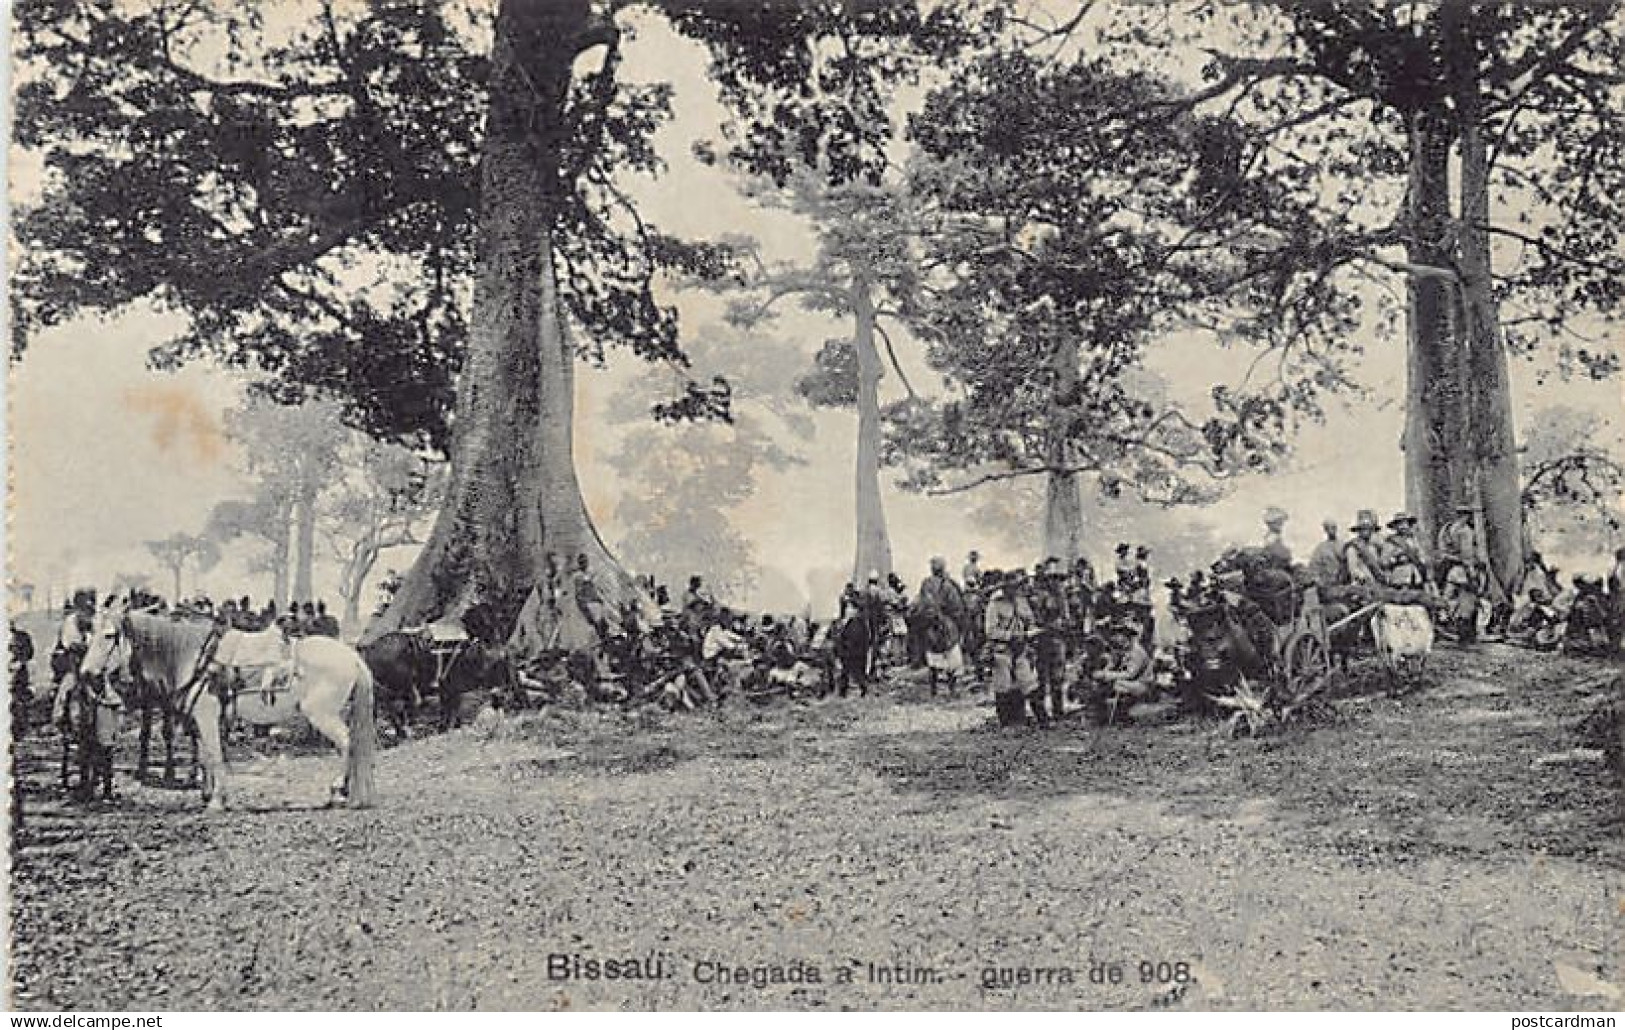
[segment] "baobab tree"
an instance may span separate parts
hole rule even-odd
[[[1356,0],[1307,5],[1282,1],[1239,7],[1195,4],[1196,22],[1150,18],[1126,9],[1110,53],[1125,65],[1172,53],[1203,53],[1202,85],[1145,117],[1171,117],[1190,110],[1223,110],[1240,125],[1223,157],[1228,188],[1259,180],[1290,184],[1297,199],[1323,210],[1317,250],[1338,266],[1359,269],[1384,286],[1398,274],[1406,292],[1407,380],[1406,492],[1428,535],[1458,502],[1475,506],[1498,583],[1513,584],[1522,569],[1525,536],[1508,355],[1546,349],[1564,366],[1603,376],[1616,370],[1618,354],[1582,329],[1588,320],[1612,318],[1625,294],[1625,263],[1618,234],[1625,221],[1625,76],[1625,10],[1617,1],[1503,5],[1454,0],[1424,4],[1385,4]],[[1204,21],[1222,10],[1229,30],[1222,45],[1211,44]]]
[[[737,115],[732,151],[767,174],[789,152],[853,179],[881,160],[887,122],[853,117],[849,99],[802,89],[820,40],[875,37],[936,51],[965,40],[955,10],[833,2],[722,6],[695,0],[501,0],[492,19],[474,4],[348,6],[328,2],[290,28],[257,7],[36,1],[17,4],[19,144],[45,156],[45,194],[16,221],[27,259],[15,277],[17,347],[42,326],[151,299],[186,313],[190,326],[157,355],[168,364],[204,355],[271,372],[262,389],[288,401],[317,389],[345,397],[355,421],[384,436],[426,440],[449,457],[447,495],[424,548],[382,619],[381,628],[455,614],[478,600],[512,614],[543,573],[547,553],[584,556],[610,598],[632,586],[587,516],[573,462],[573,363],[620,344],[646,359],[683,366],[675,311],[655,298],[660,277],[726,275],[727,249],[674,238],[643,219],[620,185],[621,176],[659,170],[650,136],[669,113],[670,88],[623,77],[623,41],[634,18],[659,19],[711,48],[713,82]],[[668,417],[726,417],[727,390],[690,379],[659,413]],[[879,60],[867,87],[879,90],[894,70]]]

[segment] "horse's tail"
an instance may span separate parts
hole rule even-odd
[[[350,807],[355,808],[368,808],[375,803],[374,765],[378,743],[374,707],[374,677],[366,662],[357,658],[357,676],[353,688],[348,718],[349,746],[346,775]]]

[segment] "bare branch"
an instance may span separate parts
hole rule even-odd
[[[885,345],[888,357],[892,366],[905,390],[910,400],[918,400],[918,395],[901,367],[899,360],[888,332],[877,321],[874,327],[875,331],[881,338]]]

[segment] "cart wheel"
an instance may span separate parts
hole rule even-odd
[[[1297,707],[1312,698],[1329,692],[1333,675],[1329,651],[1324,641],[1315,635],[1301,633],[1289,640],[1284,651],[1285,664],[1283,681],[1284,687],[1282,701],[1285,707]]]

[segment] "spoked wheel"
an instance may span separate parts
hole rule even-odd
[[[1300,708],[1312,699],[1323,699],[1331,690],[1333,674],[1330,654],[1325,643],[1320,637],[1306,633],[1299,633],[1290,638],[1284,650],[1284,662],[1281,694],[1278,699],[1283,709],[1290,710]]]

